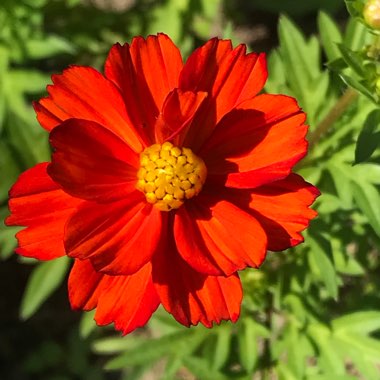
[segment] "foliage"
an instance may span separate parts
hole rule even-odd
[[[260,270],[246,270],[241,275],[245,290],[241,319],[236,324],[224,323],[209,330],[200,326],[184,329],[163,313],[158,312],[146,329],[122,338],[104,329],[98,329],[92,321],[93,313],[84,314],[79,324],[81,339],[76,338],[75,343],[44,341],[24,369],[28,373],[38,373],[38,369],[56,365],[54,360],[63,360],[64,345],[79,347],[79,357],[91,346],[94,353],[106,359],[104,370],[115,371],[120,379],[138,379],[156,367],[159,379],[177,379],[192,375],[199,380],[250,379],[256,374],[261,378],[320,380],[379,379],[380,358],[380,280],[378,275],[380,267],[380,158],[379,154],[380,130],[380,45],[378,33],[365,26],[361,17],[364,1],[345,0],[351,16],[343,29],[325,12],[318,13],[316,35],[307,36],[287,16],[281,16],[278,25],[279,46],[268,54],[269,77],[265,90],[271,93],[282,93],[295,96],[308,115],[310,153],[297,169],[307,179],[322,190],[316,206],[319,216],[305,235],[305,243],[284,253],[271,253]],[[160,31],[169,33],[185,54],[211,35],[221,31],[236,43],[236,10],[223,14],[222,10],[232,8],[220,0],[177,0],[131,2],[125,10],[103,9],[94,1],[48,0],[5,0],[0,6],[0,218],[7,216],[7,191],[21,171],[49,158],[47,135],[37,124],[30,102],[44,95],[51,72],[59,71],[69,63],[90,64],[98,68],[111,44],[129,40],[135,34],[148,34]],[[20,307],[20,318],[33,318],[45,301],[63,281],[69,262],[64,259],[51,263],[34,264]],[[0,226],[0,258],[12,261],[16,230]],[[56,378],[104,378],[87,363],[78,373],[56,374]],[[277,11],[276,1],[265,1],[256,6]],[[42,360],[46,352],[57,352],[50,364]],[[327,2],[336,10],[343,2]],[[318,2],[304,2],[312,10]],[[288,0],[281,10],[293,3]],[[82,23],[87,17],[92,23]]]

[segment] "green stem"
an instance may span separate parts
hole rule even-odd
[[[331,110],[326,116],[317,126],[315,130],[312,134],[309,139],[309,147],[311,148],[316,145],[323,135],[328,132],[329,128],[340,118],[351,104],[356,100],[358,96],[358,92],[352,88],[348,88],[344,93],[338,100]]]

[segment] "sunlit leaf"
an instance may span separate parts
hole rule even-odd
[[[326,13],[322,11],[318,14],[318,26],[321,39],[321,42],[326,54],[329,61],[332,61],[340,57],[340,53],[337,44],[342,41],[342,36],[340,31],[338,27],[332,18]]]

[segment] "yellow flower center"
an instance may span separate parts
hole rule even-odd
[[[168,211],[179,208],[185,201],[199,194],[206,179],[207,173],[206,167],[202,159],[197,156],[188,148],[181,148],[174,146],[169,141],[162,144],[154,144],[146,148],[140,155],[140,168],[137,175],[138,179],[136,187],[145,194],[147,201],[162,211]]]

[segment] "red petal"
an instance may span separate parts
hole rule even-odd
[[[195,271],[182,260],[174,245],[173,237],[170,238],[167,249],[159,251],[153,258],[152,269],[153,267],[153,281],[160,298],[161,302],[166,310],[173,315],[176,320],[186,326],[195,325],[200,322],[207,327],[211,327],[213,322],[219,323],[223,320],[231,320],[234,322],[238,319],[240,312],[240,306],[242,298],[242,288],[238,275],[235,274],[229,277],[204,275]]]
[[[73,212],[81,201],[70,196],[61,190],[57,184],[53,182],[46,172],[47,163],[41,163],[23,173],[10,191],[9,207],[11,214],[5,221],[6,225],[11,226],[28,226],[16,235],[19,245],[15,252],[26,257],[32,257],[41,260],[50,260],[65,255],[63,240],[64,227],[68,218]]]
[[[228,187],[253,188],[277,180],[284,178],[290,173],[292,167],[307,153],[307,142],[305,138],[307,127],[303,124],[305,120],[305,115],[300,109],[294,99],[283,95],[261,95],[250,101],[246,102],[230,113],[221,121],[208,141],[199,153],[205,161],[208,169],[208,179],[224,183]]]
[[[314,202],[316,197],[320,194],[317,188],[306,182],[299,176],[295,174],[291,174],[286,179],[274,182],[267,186],[263,186],[252,191],[252,199],[249,205],[254,212],[253,214],[261,224],[266,232],[268,237],[268,249],[275,251],[283,250],[303,242],[303,237],[299,232],[303,231],[309,224],[310,220],[317,216],[317,212],[307,207]]]
[[[196,112],[208,94],[204,92],[199,92],[195,93],[190,91],[185,92],[178,89],[173,89],[169,94],[165,100],[162,111],[157,120],[155,128],[155,139],[158,143],[162,143],[166,141],[172,140],[187,127],[192,120]]]
[[[176,212],[174,227],[176,244],[181,255],[186,262],[199,272],[214,275],[229,275],[248,266],[257,267],[265,260],[267,241],[266,234],[255,218],[229,202],[223,201],[217,201],[212,197],[202,194],[197,197],[196,201],[188,202]]]
[[[52,78],[54,84],[47,87],[49,96],[40,100],[34,104],[38,119],[41,125],[49,131],[65,120],[72,118],[84,119],[96,122],[107,128],[126,141],[132,149],[139,153],[143,148],[143,146],[129,119],[123,99],[114,84],[93,68],[80,66],[73,66],[63,71],[62,75],[53,75]]]
[[[104,202],[127,197],[130,193],[135,191],[135,186],[137,179],[137,169],[139,165],[138,155],[130,149],[126,143],[110,131],[95,122],[77,119],[69,119],[53,130],[50,135],[50,141],[55,150],[52,156],[52,162],[48,168],[49,175],[68,193],[74,196],[89,200],[94,200]]]
[[[145,325],[160,303],[157,293],[151,279],[151,265],[147,264],[135,274],[128,276],[108,276],[95,271],[88,260],[82,261],[76,259],[68,281],[70,303],[73,309],[79,309],[90,310],[96,307],[95,319],[98,325],[106,325],[114,322],[116,329],[122,331],[125,335],[137,328]]]
[[[178,86],[178,78],[183,65],[181,55],[178,49],[173,43],[167,35],[159,34],[156,36],[150,36],[146,39],[139,37],[134,38],[130,46],[126,43],[124,46],[116,45],[112,48],[107,59],[105,67],[105,75],[118,86],[124,98],[131,119],[136,127],[141,131],[145,131],[147,139],[153,142],[154,136],[154,127],[156,119],[162,107],[164,100],[169,92]]]
[[[71,257],[82,259],[90,259],[96,270],[113,275],[126,275],[135,273],[150,260],[159,240],[161,229],[161,214],[158,209],[145,202],[142,193],[137,191],[125,200],[106,204],[86,203],[70,218],[66,226],[65,243],[67,254]]]
[[[267,77],[265,54],[246,54],[245,45],[240,45],[233,50],[229,40],[220,40],[214,38],[198,49],[189,57],[181,73],[179,88],[186,91],[204,91],[209,93],[209,97],[194,120],[186,138],[184,144],[196,151],[210,135],[216,124],[222,117],[240,103],[255,96],[262,89]]]

